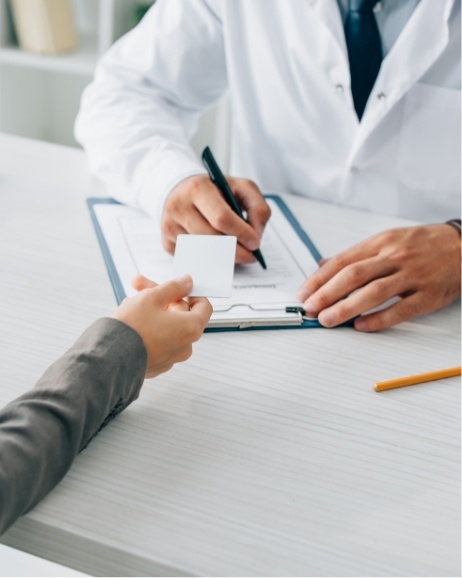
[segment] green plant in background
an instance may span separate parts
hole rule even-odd
[[[137,25],[155,2],[155,0],[146,0],[141,2],[134,6],[132,13],[132,23],[133,27]]]

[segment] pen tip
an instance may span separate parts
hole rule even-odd
[[[260,250],[257,249],[253,254],[258,261],[262,267],[262,268],[266,270],[267,268],[265,261],[262,254],[261,254]]]

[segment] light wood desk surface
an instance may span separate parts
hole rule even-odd
[[[189,361],[145,385],[140,398],[106,428],[77,459],[67,477],[33,512],[19,520],[3,537],[4,543],[93,575],[217,575],[460,576],[460,378],[454,378],[377,394],[372,387],[376,381],[460,364],[460,301],[448,308],[377,334],[361,334],[350,328],[235,332],[204,335]],[[32,386],[50,363],[62,353],[91,322],[115,308],[115,300],[85,204],[86,197],[103,193],[89,173],[81,151],[5,136],[0,137],[0,403],[4,404]],[[325,257],[382,229],[400,225],[403,221],[290,197],[286,200]]]

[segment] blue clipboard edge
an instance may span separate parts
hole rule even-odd
[[[308,248],[313,256],[317,263],[322,259],[322,256],[308,235],[301,226],[291,211],[281,197],[277,195],[269,194],[263,196],[267,199],[270,199],[278,205],[281,211],[285,216],[293,228],[300,238]]]
[[[102,197],[104,198],[92,197],[86,200],[96,234],[98,240],[117,302],[119,305],[126,296],[105,238],[95,213],[94,206],[100,204],[113,204],[118,205],[122,204],[112,198]],[[268,199],[276,203],[291,225],[300,238],[308,248],[317,262],[323,258],[310,238],[301,226],[282,198],[277,195],[263,195]],[[235,327],[225,328],[206,328],[206,332],[215,333],[213,332],[235,331],[285,329],[314,328],[320,328],[322,327],[318,321],[314,319],[312,320],[304,320],[302,324],[298,326],[262,326],[242,328]],[[345,325],[352,325],[353,320],[344,324]]]
[[[118,274],[110,251],[95,212],[94,207],[95,205],[104,204],[111,204],[120,205],[121,203],[111,198],[99,198],[93,197],[86,200],[90,213],[91,218],[96,234],[102,253],[106,267],[113,289],[118,305],[125,299],[126,295]]]

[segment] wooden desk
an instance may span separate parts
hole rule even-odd
[[[190,360],[144,386],[140,399],[115,420],[81,453],[66,478],[34,511],[17,522],[3,538],[4,543],[93,575],[284,575],[417,576],[460,575],[460,379],[455,378],[377,394],[372,390],[375,381],[460,364],[460,306],[459,302],[446,309],[377,334],[360,334],[349,328],[239,332],[204,335]],[[82,152],[2,135],[0,143],[0,363],[1,370],[0,403],[5,403],[30,388],[48,365],[65,350],[89,323],[115,308],[115,300],[83,199],[102,192],[89,175]],[[404,222],[287,196],[286,200],[326,256],[381,229],[398,225]]]

